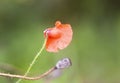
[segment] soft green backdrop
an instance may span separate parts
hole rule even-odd
[[[70,23],[72,26],[74,32],[73,39],[70,45],[66,49],[62,50],[58,53],[49,53],[44,50],[42,54],[39,58],[36,63],[33,67],[29,75],[34,76],[42,73],[47,70],[51,67],[55,65],[58,60],[64,57],[69,57],[72,61],[72,66],[69,68],[64,70],[63,75],[58,78],[51,81],[51,83],[120,83],[120,4],[120,0],[0,0],[0,71],[9,73],[18,74],[23,74],[26,70],[33,58],[42,46],[44,40],[43,31],[49,27],[53,27],[56,20],[59,20],[64,23]],[[13,83],[18,79],[10,78],[0,77],[0,83]],[[43,79],[42,80],[32,81],[23,81],[20,83],[46,83]]]

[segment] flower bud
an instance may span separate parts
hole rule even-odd
[[[60,60],[59,60],[56,65],[57,70],[58,69],[62,69],[67,68],[72,65],[71,60],[68,58],[64,58]]]

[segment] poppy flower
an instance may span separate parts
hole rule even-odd
[[[72,35],[73,35],[72,29],[70,24],[61,24],[61,22],[60,21],[56,21],[55,26],[53,28],[49,28],[44,31],[44,36],[47,37],[46,46],[46,50],[49,52],[57,52],[62,49],[66,48],[70,43],[72,39]]]

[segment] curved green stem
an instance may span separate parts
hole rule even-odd
[[[46,37],[41,49],[40,50],[36,55],[29,66],[25,74],[23,75],[26,76],[27,76],[30,71],[32,67],[35,63],[38,57],[39,57],[43,50],[44,50],[47,39],[47,37]],[[21,80],[22,82],[22,79],[18,79],[20,80],[16,81],[16,83],[20,83]]]

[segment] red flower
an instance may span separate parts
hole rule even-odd
[[[61,24],[61,22],[60,21],[56,21],[55,26],[56,27],[46,29],[44,32],[45,37],[47,37],[46,48],[47,51],[50,52],[58,52],[58,50],[66,48],[70,43],[72,39],[72,35],[73,35],[72,29],[70,24]]]

